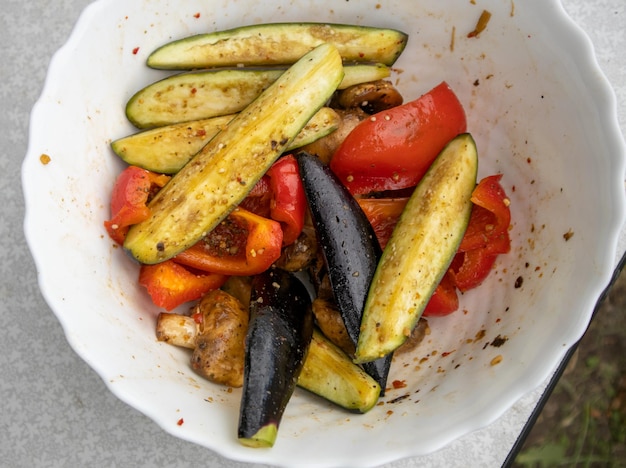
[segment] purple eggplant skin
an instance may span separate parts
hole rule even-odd
[[[356,346],[360,332],[361,320],[369,288],[382,253],[373,228],[358,203],[329,167],[321,162],[318,158],[305,152],[300,152],[297,156],[300,172],[313,223],[324,258],[334,296],[348,334]],[[363,369],[381,385],[381,396],[384,392],[392,358],[392,354],[362,365]]]
[[[269,447],[273,445],[284,410],[295,389],[298,378],[304,363],[313,332],[313,319],[310,294],[302,282],[294,274],[274,268],[254,277],[250,301],[250,318],[245,344],[244,378],[238,428],[238,438],[242,444],[255,447]]]

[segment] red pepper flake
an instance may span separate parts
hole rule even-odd
[[[448,352],[444,352],[442,353],[442,357],[446,357],[455,352],[457,350],[455,350]]]
[[[184,420],[185,419],[181,418],[177,421],[177,425],[180,426],[182,426],[184,424]]]
[[[394,380],[392,383],[393,388],[396,389],[405,388],[407,385],[405,381],[401,380]]]
[[[193,16],[194,18],[199,19],[201,15],[200,14],[199,12],[195,13]]]
[[[132,51],[133,55],[137,55],[137,52],[138,54],[140,48],[139,47],[135,47]]]

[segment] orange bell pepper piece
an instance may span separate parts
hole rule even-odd
[[[229,277],[218,274],[197,274],[171,260],[167,260],[161,263],[152,265],[142,265],[140,269],[139,284],[145,287],[154,304],[169,311],[184,303],[198,299],[208,292],[222,286]]]
[[[280,257],[283,240],[283,232],[279,222],[259,216],[241,208],[236,208],[224,221],[200,241],[188,249],[176,255],[173,260],[178,263],[203,271],[220,274],[245,276],[257,274],[266,270]]]

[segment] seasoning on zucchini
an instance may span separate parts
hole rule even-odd
[[[130,165],[134,165],[157,173],[173,174],[177,172],[236,116],[232,115],[222,116],[170,125],[147,130],[115,140],[111,144],[113,151],[123,160]],[[311,143],[337,129],[340,123],[340,117],[334,110],[328,107],[323,107],[318,111],[298,134],[285,151],[289,151]]]
[[[208,70],[174,75],[155,82],[136,92],[128,101],[125,111],[130,122],[138,128],[144,129],[237,113],[247,106],[284,73],[286,69],[243,69],[228,69]],[[376,65],[357,65],[344,67],[344,77],[337,88],[344,89],[356,84],[384,79],[390,75],[390,68],[377,63]]]
[[[475,143],[471,135],[466,133],[455,137],[441,152],[418,185],[409,200],[382,255],[368,294],[355,355],[356,362],[368,362],[389,354],[400,346],[407,338],[418,321],[433,292],[452,260],[467,227],[471,211],[471,195],[476,183],[478,161]]]
[[[272,23],[247,26],[205,34],[196,35],[167,43],[153,52],[146,61],[149,67],[163,69],[190,69],[232,66],[284,65],[293,63],[314,48],[323,43],[335,44],[344,62],[368,62],[392,65],[406,46],[408,35],[398,30],[363,26],[308,22],[310,23]]]
[[[245,341],[245,352],[244,375],[238,429],[238,440],[244,445],[252,447],[270,447],[274,444],[285,408],[294,391],[306,357],[313,331],[313,318],[311,308],[311,299],[306,288],[299,279],[292,274],[280,269],[274,269],[255,276],[253,280],[250,301],[250,319]]]
[[[327,101],[343,78],[343,68],[340,57],[335,47],[324,43],[306,55],[290,68],[212,140],[161,189],[148,206],[151,214],[148,219],[131,227],[124,243],[125,248],[138,262],[152,264],[166,260],[194,244],[221,221],[236,207],[311,118]]]

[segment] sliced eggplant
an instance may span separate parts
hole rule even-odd
[[[232,29],[191,36],[168,43],[155,50],[146,60],[149,67],[161,69],[190,69],[233,66],[262,66],[291,64],[315,47],[323,43],[329,43],[336,46],[345,62],[366,62],[392,65],[405,48],[408,38],[407,34],[397,30],[363,26],[322,23],[269,23],[257,25],[250,25]]]
[[[293,274],[279,269],[271,269],[253,279],[250,303],[250,319],[245,345],[245,354],[244,377],[238,431],[239,441],[244,445],[252,447],[270,447],[274,444],[280,423],[287,404],[292,395],[303,367],[313,332],[313,321],[310,296],[304,284]]]
[[[359,338],[362,315],[368,291],[382,252],[373,229],[358,203],[329,168],[316,157],[302,151],[298,156],[299,167],[311,215],[323,256],[335,300],[350,338],[356,346]],[[364,370],[376,380],[384,392],[392,357],[392,355],[364,364]]]

